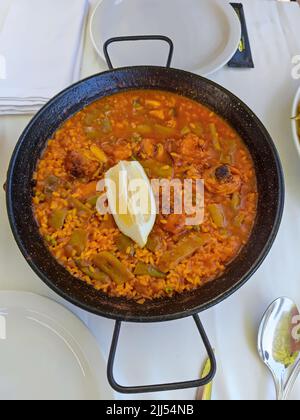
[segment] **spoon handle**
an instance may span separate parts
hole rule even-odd
[[[300,373],[300,360],[299,360],[293,371],[288,379],[284,389],[284,399],[287,399],[294,387],[296,381]]]
[[[283,401],[285,400],[284,385],[284,376],[283,374],[279,376],[278,376],[274,374],[276,373],[272,372],[274,380],[276,391],[276,397],[277,401]]]

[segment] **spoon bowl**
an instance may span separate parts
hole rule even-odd
[[[285,400],[287,397],[286,389],[290,389],[288,382],[297,366],[297,361],[299,353],[294,349],[292,333],[293,326],[293,318],[300,314],[296,305],[292,300],[283,297],[278,299],[270,305],[263,318],[259,329],[258,340],[258,351],[261,358],[272,374],[275,382],[277,397],[278,400]]]

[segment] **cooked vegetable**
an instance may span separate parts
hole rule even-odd
[[[46,194],[50,194],[57,190],[60,184],[60,179],[54,175],[51,175],[47,177],[44,183],[44,193]]]
[[[84,250],[85,250],[87,243],[88,238],[88,234],[86,230],[81,229],[78,229],[74,230],[69,241],[68,246],[69,247],[73,250],[75,250],[77,255],[81,255]]]
[[[234,221],[234,225],[238,227],[241,227],[243,224],[246,216],[245,215],[243,212],[241,212],[235,217]]]
[[[68,212],[68,210],[64,208],[65,209],[59,209],[53,210],[53,211],[50,218],[50,225],[53,229],[58,230],[62,229],[65,222],[66,217]]]
[[[73,197],[70,197],[69,202],[71,206],[77,210],[79,214],[84,215],[88,217],[90,217],[93,213],[88,207],[79,200]]]
[[[152,133],[152,129],[150,125],[142,124],[141,124],[137,126],[136,129],[137,132],[142,135],[148,135]]]
[[[234,192],[231,199],[231,205],[234,210],[237,210],[240,206],[241,202],[241,198],[239,193],[238,192]]]
[[[215,225],[219,228],[224,228],[225,226],[225,219],[222,207],[220,206],[222,205],[213,204],[211,204],[207,206],[211,217]]]
[[[91,196],[90,199],[89,197],[86,203],[90,205],[92,207],[96,207],[97,202],[99,198],[99,195],[93,195],[95,196]]]
[[[94,257],[94,264],[103,272],[109,276],[112,280],[118,284],[122,284],[133,279],[133,275],[112,253],[108,252],[102,252]]]
[[[45,238],[46,242],[51,246],[53,247],[57,246],[57,241],[49,235],[46,235]]]
[[[109,118],[104,118],[101,123],[101,128],[103,133],[107,134],[111,132],[112,131],[112,127],[111,122]]]
[[[141,276],[148,275],[155,278],[165,278],[166,276],[166,274],[162,272],[151,264],[147,264],[143,262],[138,262],[138,264],[136,266],[134,273],[137,276]]]
[[[214,123],[210,123],[209,126],[212,138],[213,144],[214,147],[216,151],[221,152],[222,150],[222,148],[220,142],[219,137],[216,126]]]
[[[133,104],[133,108],[136,110],[142,110],[143,108],[143,107],[139,99],[137,98],[135,98],[132,103]]]
[[[173,136],[176,132],[177,131],[173,128],[157,124],[154,127],[155,131],[157,135],[169,137],[167,136]]]
[[[135,252],[134,243],[130,238],[122,234],[118,235],[115,241],[117,247],[119,251],[129,255],[132,256],[134,256]]]
[[[93,154],[99,161],[99,162],[103,163],[107,163],[108,159],[106,155],[103,150],[98,147],[99,146],[93,145],[92,145],[90,149]]]
[[[101,134],[100,130],[94,127],[86,127],[84,131],[85,131],[86,136],[91,140],[94,140],[100,137],[101,135]]]
[[[76,260],[76,264],[81,271],[92,279],[102,283],[108,283],[110,280],[109,276],[106,274],[85,263],[81,260]]]
[[[99,110],[96,109],[92,111],[91,110],[87,112],[84,119],[84,123],[88,126],[92,125],[99,117]]]
[[[142,141],[142,137],[141,134],[140,134],[136,132],[135,132],[132,134],[131,141],[135,143],[140,143]]]
[[[222,152],[220,157],[220,161],[221,163],[227,165],[225,164],[231,165],[233,163],[233,159],[231,154],[227,154],[223,152]]]
[[[195,235],[197,234],[192,234],[187,236],[178,242],[171,250],[166,252],[161,258],[159,262],[159,269],[163,272],[167,272],[174,268],[178,264],[186,258],[191,256],[199,249],[206,244],[209,240],[209,235],[203,234]]]
[[[191,130],[189,126],[185,126],[181,131],[181,135],[183,135],[183,136],[190,133],[191,131]]]
[[[204,133],[203,125],[199,122],[192,124],[191,125],[191,131],[199,137],[202,137]]]
[[[148,160],[140,162],[150,178],[171,178],[173,174],[173,170],[172,166],[167,165],[156,161],[151,159]]]

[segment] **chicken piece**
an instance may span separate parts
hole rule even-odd
[[[141,152],[145,154],[150,158],[155,158],[155,160],[161,163],[171,166],[173,165],[173,161],[170,155],[166,150],[162,143],[158,143],[158,145],[154,139],[147,138],[142,141],[141,146]]]
[[[241,176],[239,170],[231,166],[227,165],[219,165],[221,166],[211,168],[204,173],[205,187],[209,192],[224,195],[229,195],[234,193],[240,189],[242,183]]]
[[[203,152],[204,140],[201,139],[196,135],[192,133],[189,133],[183,137],[181,148],[181,152],[184,156],[193,158],[194,159],[198,159],[202,156]]]
[[[81,178],[92,179],[94,174],[99,168],[99,163],[95,161],[91,160],[84,156],[78,151],[71,151],[67,153],[65,160],[65,168],[66,172],[70,174],[71,177],[76,178]]]
[[[184,215],[172,214],[167,218],[167,223],[162,225],[162,228],[166,231],[170,233],[176,234],[176,235],[181,233],[185,231],[186,229],[186,216]]]
[[[132,149],[130,143],[123,139],[120,139],[116,142],[112,142],[102,143],[101,147],[108,157],[109,158],[113,159],[115,163],[116,163],[122,160],[126,160],[132,157]]]

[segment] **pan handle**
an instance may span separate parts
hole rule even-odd
[[[152,40],[150,41],[157,40],[162,41],[168,43],[170,48],[167,62],[166,67],[170,69],[174,51],[174,45],[172,41],[169,37],[160,35],[142,35],[138,36],[129,36],[115,37],[110,39],[105,42],[104,47],[104,53],[109,69],[113,70],[114,68],[108,51],[108,47],[113,43],[121,42],[134,41],[145,41]]]
[[[182,382],[142,386],[122,386],[117,383],[114,377],[114,365],[121,326],[121,321],[116,321],[108,363],[107,374],[109,383],[115,391],[125,394],[132,394],[147,393],[168,391],[201,387],[206,385],[212,381],[216,373],[216,361],[214,353],[203,326],[198,315],[194,315],[193,317],[202,339],[210,360],[211,368],[209,373],[205,378],[196,380]]]

